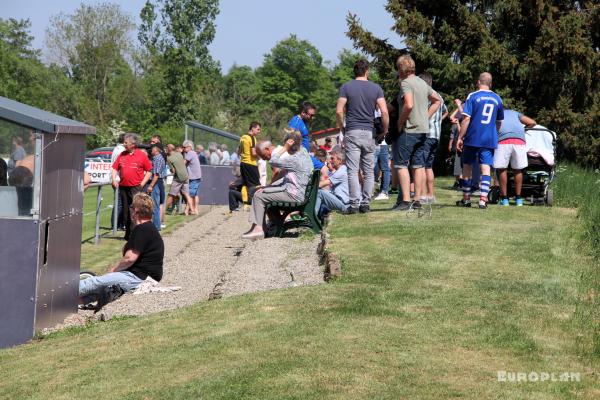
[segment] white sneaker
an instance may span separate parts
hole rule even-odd
[[[161,224],[161,229],[163,229],[167,227],[166,224]]]
[[[374,200],[387,200],[389,199],[389,195],[387,193],[383,192],[382,192],[378,194],[379,195],[375,197]]]

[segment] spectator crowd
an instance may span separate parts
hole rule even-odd
[[[122,259],[105,278],[100,277],[81,286],[80,292],[83,300],[88,302],[92,293],[102,293],[103,288],[118,285],[125,291],[133,289],[148,275],[160,280],[162,273],[162,240],[158,232],[164,226],[164,214],[181,204],[185,215],[197,215],[202,188],[202,165],[231,167],[235,177],[229,184],[229,212],[249,211],[250,228],[241,236],[246,239],[263,239],[273,226],[302,215],[282,214],[269,204],[299,204],[305,201],[310,181],[318,175],[314,214],[323,221],[333,210],[346,214],[370,213],[372,201],[387,200],[395,189],[398,196],[391,210],[409,212],[435,202],[433,166],[441,139],[442,121],[450,115],[443,98],[435,89],[431,75],[425,72],[417,77],[415,63],[409,54],[397,58],[398,95],[387,103],[381,86],[369,80],[369,63],[362,58],[354,64],[354,78],[341,86],[336,106],[337,136],[325,138],[320,145],[310,139],[309,126],[318,108],[308,101],[303,102],[284,130],[282,143],[277,145],[267,140],[258,140],[262,127],[259,122],[253,121],[240,139],[238,149],[229,149],[226,144],[208,143],[207,148],[186,139],[181,145],[163,144],[160,135],[153,136],[149,145],[141,146],[138,135],[130,133],[121,136],[113,154],[112,167],[112,183],[119,190],[120,208],[119,226],[125,229],[126,244]],[[508,206],[507,171],[510,165],[515,177],[515,205],[521,206],[522,171],[527,165],[524,126],[534,126],[536,121],[514,110],[505,110],[502,100],[492,89],[492,74],[482,71],[476,82],[476,89],[463,101],[454,99],[456,109],[450,114],[451,131],[447,151],[454,156],[456,187],[462,191],[462,198],[455,203],[460,207],[472,207],[471,197],[479,191],[476,208],[487,209],[493,169],[497,171],[502,205]],[[474,165],[479,169],[479,179],[473,179]],[[172,183],[167,190],[166,177],[172,174]]]

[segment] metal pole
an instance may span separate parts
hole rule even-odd
[[[94,244],[97,245],[100,243],[100,234],[99,230],[100,226],[100,214],[101,210],[102,194],[102,186],[98,186],[97,205],[96,212],[96,216],[95,233]]]
[[[112,232],[112,236],[116,236],[118,220],[119,191],[119,187],[118,184],[114,191],[115,194],[114,199],[113,207],[112,220],[113,221],[112,226],[113,227]]]

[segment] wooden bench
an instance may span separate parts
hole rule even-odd
[[[315,211],[317,196],[319,188],[320,174],[320,170],[315,170],[306,188],[305,197],[302,202],[271,202],[266,205],[266,209],[267,213],[275,213],[282,216],[272,221],[276,229],[274,235],[281,238],[285,232],[289,229],[300,227],[305,227],[309,228],[315,233],[320,233],[322,229],[322,223]],[[300,213],[297,215],[293,215],[291,220],[286,221],[286,217],[291,213],[296,211]]]

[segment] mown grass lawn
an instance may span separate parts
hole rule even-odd
[[[391,203],[378,203],[370,215],[336,216],[329,228],[332,238],[331,249],[342,257],[343,277],[327,284],[229,298],[142,318],[126,318],[60,332],[14,349],[0,351],[0,397],[40,399],[428,399],[600,399],[598,359],[590,354],[595,336],[588,331],[592,328],[579,313],[587,295],[580,277],[596,265],[581,240],[582,226],[572,209],[538,207],[474,209],[458,209],[450,205],[460,196],[455,192],[440,190],[432,219],[417,219],[387,211]],[[498,382],[498,371],[550,373],[579,372],[580,382]]]

